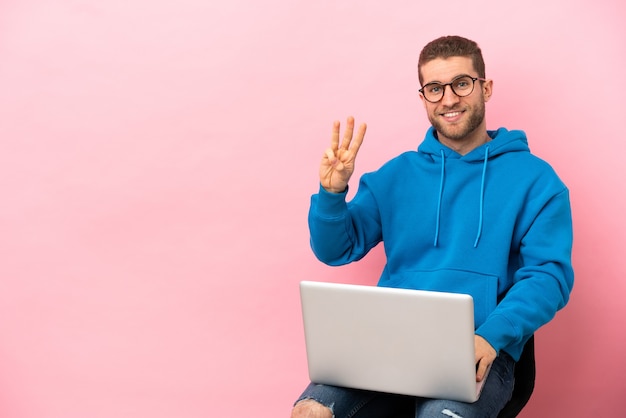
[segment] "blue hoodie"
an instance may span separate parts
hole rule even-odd
[[[502,349],[518,360],[524,344],[537,329],[552,319],[558,310],[566,306],[573,284],[573,270],[571,265],[572,225],[568,190],[548,164],[530,153],[524,132],[504,129],[487,132],[492,140],[463,156],[440,143],[431,127],[418,150],[404,153],[393,159],[376,171],[362,176],[357,194],[350,202],[346,202],[346,193],[329,193],[322,188],[311,200],[309,223],[312,249],[319,260],[330,265],[343,265],[360,259],[383,240],[387,263],[378,282],[379,286],[466,293],[474,297],[476,333],[486,339],[498,353]]]

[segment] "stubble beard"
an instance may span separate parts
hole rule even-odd
[[[485,105],[482,100],[478,105],[470,114],[466,122],[460,125],[451,126],[439,121],[435,116],[430,116],[430,121],[438,134],[452,140],[461,140],[467,137],[478,128],[481,126],[485,117]]]

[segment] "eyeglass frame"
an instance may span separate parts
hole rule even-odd
[[[445,94],[446,86],[450,86],[451,91],[458,97],[467,97],[472,94],[475,88],[475,82],[480,81],[484,82],[489,80],[479,77],[473,77],[469,75],[465,74],[461,74],[453,79],[451,82],[447,83],[432,82],[428,83],[418,90],[422,95],[427,102],[432,103],[438,103],[444,98]],[[472,87],[471,91],[467,94],[463,96],[460,95],[454,90],[453,83],[458,80],[465,77],[467,77],[472,80]],[[429,100],[424,93],[424,89],[428,86],[434,84],[438,85],[442,87],[442,93],[441,98],[435,101]]]

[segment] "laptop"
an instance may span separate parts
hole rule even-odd
[[[476,383],[476,370],[474,348],[474,317],[473,300],[471,295],[371,286],[304,281],[300,283],[300,289],[309,377],[312,382],[323,384],[422,397],[476,402],[486,378]]]

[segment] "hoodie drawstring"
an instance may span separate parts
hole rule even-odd
[[[436,222],[436,227],[434,243],[434,247],[437,247],[438,243],[439,232],[440,220],[440,215],[442,199],[444,183],[445,171],[445,155],[443,150],[440,150],[441,156],[441,169],[440,184],[438,200]]]
[[[485,152],[482,172],[479,205],[479,215],[477,235],[474,244],[475,249],[478,245],[482,234],[483,224],[484,200],[484,193],[486,178],[486,172],[489,154],[489,148],[487,145]],[[441,169],[440,182],[436,218],[436,226],[434,242],[433,246],[437,247],[439,237],[441,208],[445,178],[445,155],[443,150],[441,150]]]
[[[486,146],[485,150],[485,154],[483,166],[481,184],[480,197],[479,220],[478,230],[474,246],[475,249],[477,247],[482,233],[483,219],[484,194],[484,192],[487,166],[489,153],[489,146]]]

